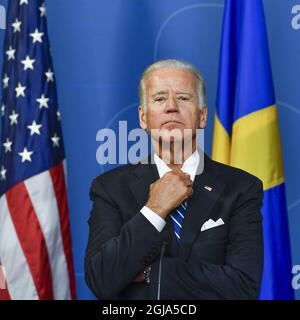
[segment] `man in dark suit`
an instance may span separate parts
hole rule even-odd
[[[189,64],[175,60],[164,60],[154,64],[145,71],[142,77],[139,90],[140,100],[139,114],[141,127],[150,134],[155,154],[149,158],[151,163],[128,164],[101,175],[93,181],[90,193],[93,204],[92,212],[89,221],[90,231],[85,260],[85,274],[88,285],[99,299],[256,299],[259,292],[263,261],[262,218],[260,212],[262,204],[262,182],[255,177],[243,171],[212,161],[196,147],[196,130],[205,128],[207,117],[207,112],[203,79],[197,70]],[[184,140],[184,150],[179,155],[177,147],[183,145]],[[169,141],[168,148],[164,148],[166,141]]]

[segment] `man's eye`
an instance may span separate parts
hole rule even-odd
[[[154,99],[156,100],[154,101],[161,102],[165,101],[165,97],[158,97]]]
[[[191,99],[189,97],[183,96],[179,96],[178,99],[184,101],[188,101]]]

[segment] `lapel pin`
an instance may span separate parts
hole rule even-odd
[[[204,188],[210,192],[214,189],[213,188],[209,186],[205,186]]]

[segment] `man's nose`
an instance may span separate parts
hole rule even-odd
[[[165,111],[168,112],[178,112],[179,110],[178,104],[177,100],[175,96],[170,96],[167,101]]]

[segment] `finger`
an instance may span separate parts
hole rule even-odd
[[[193,181],[189,179],[185,180],[185,182],[186,186],[191,187],[193,186]]]
[[[180,170],[175,169],[177,170],[173,170],[169,172],[164,175],[168,175],[166,174],[170,173],[171,176],[172,174],[177,176],[182,181],[186,184],[190,184],[189,185],[193,183],[189,174],[184,172],[179,169]]]
[[[190,177],[190,175],[185,175],[187,176],[184,176],[183,180],[185,183],[192,184],[193,182]]]
[[[174,178],[174,176],[181,178],[179,179],[183,179],[184,176],[181,170],[173,170],[171,171]]]
[[[193,183],[193,182],[189,177],[185,176],[186,177],[182,177],[181,180],[183,183],[187,185],[188,184],[189,185]]]
[[[192,187],[188,187],[189,196],[187,197],[191,197],[193,194],[193,188]]]
[[[190,174],[187,173],[182,171],[181,170],[182,176],[190,178]]]

